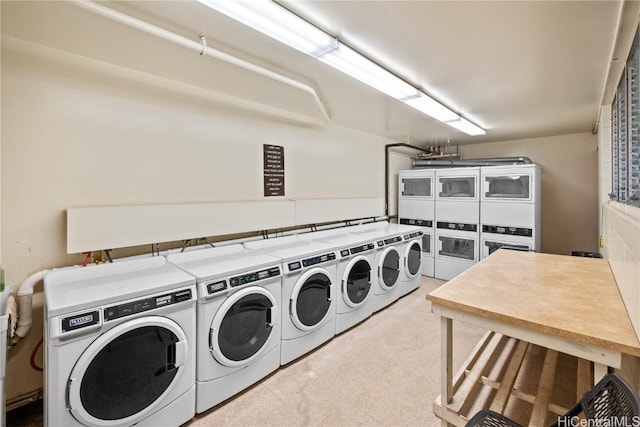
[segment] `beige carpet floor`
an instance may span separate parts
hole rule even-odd
[[[336,337],[318,349],[277,371],[254,386],[203,414],[199,414],[184,426],[375,426],[439,426],[440,422],[432,413],[432,403],[439,393],[440,375],[440,318],[430,313],[430,303],[425,298],[427,294],[441,285],[443,281],[423,277],[421,287],[357,326]],[[485,331],[454,322],[454,366],[457,371]],[[8,412],[7,426],[42,426],[42,401]]]

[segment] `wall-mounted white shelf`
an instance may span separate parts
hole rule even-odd
[[[77,253],[204,237],[282,228],[291,226],[379,216],[384,214],[383,199],[356,198],[352,199],[323,199],[271,200],[236,202],[89,207],[67,208],[67,253]]]

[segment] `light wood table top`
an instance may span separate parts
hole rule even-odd
[[[506,250],[499,250],[428,295],[427,299],[433,303],[555,336],[640,357],[640,344],[632,326],[608,262],[603,259],[598,259]]]

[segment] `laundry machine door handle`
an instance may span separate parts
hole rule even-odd
[[[175,368],[181,367],[185,364],[187,356],[188,349],[187,348],[187,341],[179,341],[174,344],[175,349],[174,356],[175,359],[174,364]]]

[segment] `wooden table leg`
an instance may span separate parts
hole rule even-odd
[[[598,363],[594,363],[594,385],[598,383],[608,372],[608,367],[605,365]]]
[[[441,404],[446,409],[452,397],[452,379],[453,375],[452,368],[452,320],[441,316]],[[445,427],[449,425],[445,420],[442,420],[442,426]]]

